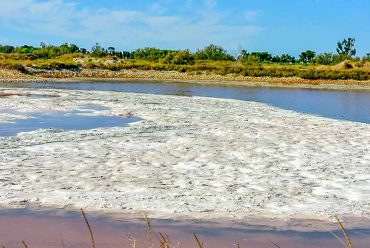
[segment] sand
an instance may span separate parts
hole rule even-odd
[[[18,118],[26,118],[29,112],[65,111],[74,110],[88,104],[107,106],[110,110],[95,111],[89,114],[103,115],[136,116],[144,119],[127,127],[105,128],[81,131],[43,130],[19,134],[15,137],[0,138],[0,205],[5,208],[50,207],[73,209],[82,207],[92,211],[134,214],[143,209],[153,218],[188,219],[226,219],[241,220],[247,217],[256,218],[307,218],[326,219],[334,215],[370,218],[370,125],[366,124],[335,120],[285,110],[259,103],[220,99],[89,91],[10,89],[3,92],[25,95],[0,98],[0,115],[0,122],[8,122]],[[51,98],[30,98],[26,94],[59,95]]]

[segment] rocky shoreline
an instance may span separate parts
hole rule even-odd
[[[61,70],[47,70],[27,68],[28,75],[15,70],[10,70],[0,69],[0,82],[31,82],[29,81],[46,82],[76,80],[136,80],[149,80],[172,81],[176,81],[199,84],[207,84],[231,86],[244,87],[281,87],[304,88],[337,89],[357,89],[370,90],[370,81],[344,80],[309,80],[296,77],[284,78],[260,77],[248,77],[237,75],[220,75],[208,73],[194,74],[196,73],[183,73],[175,71],[136,70],[135,69],[115,71],[100,69]]]

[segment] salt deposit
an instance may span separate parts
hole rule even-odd
[[[81,131],[43,130],[19,134],[15,137],[0,138],[0,202],[3,207],[45,207],[84,208],[106,212],[135,213],[140,210],[146,211],[154,218],[241,219],[245,217],[290,218],[326,218],[336,214],[358,217],[370,217],[370,125],[329,119],[280,109],[259,103],[220,99],[89,91],[77,91],[13,89],[9,92],[25,94],[58,95],[52,98],[32,98],[25,96],[14,96],[0,99],[0,108],[8,110],[0,113],[0,122],[12,121],[17,118],[27,118],[27,112],[72,111],[88,104],[110,107],[93,112],[97,114],[139,117],[143,119],[126,127],[103,128]],[[16,110],[16,116],[9,110]]]

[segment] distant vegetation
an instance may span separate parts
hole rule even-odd
[[[74,44],[64,44],[57,46],[41,43],[39,47],[35,47],[27,45],[16,47],[8,45],[0,45],[0,68],[13,69],[26,73],[28,68],[62,70],[60,69],[77,70],[83,68],[94,68],[114,70],[132,69],[151,70],[170,70],[199,73],[209,72],[223,75],[228,74],[233,74],[256,77],[298,77],[308,79],[345,79],[370,80],[370,52],[361,58],[356,56],[355,38],[348,38],[337,43],[336,49],[337,53],[324,53],[320,54],[310,50],[302,51],[298,58],[289,54],[273,55],[268,52],[250,52],[241,48],[237,55],[232,55],[220,46],[212,44],[194,52],[187,50],[167,50],[147,47],[133,51],[119,51],[112,47],[105,48],[97,43],[90,49],[81,48]]]

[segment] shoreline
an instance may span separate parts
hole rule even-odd
[[[245,216],[244,218],[236,219],[222,217],[206,218],[198,218],[182,216],[166,218],[151,217],[151,213],[145,212],[151,222],[155,223],[159,226],[175,227],[182,226],[191,226],[199,228],[215,227],[220,228],[228,228],[244,230],[274,231],[285,232],[298,232],[302,233],[315,232],[330,232],[338,230],[338,224],[335,219],[335,216],[328,218],[310,217],[306,216],[296,217],[289,217],[285,218],[281,217],[249,216]],[[63,218],[80,218],[81,213],[79,208],[61,208],[49,206],[41,207],[29,207],[23,208],[17,207],[11,208],[7,207],[0,207],[0,216],[4,217],[27,216],[34,218],[62,217]],[[86,213],[93,219],[106,219],[115,222],[125,222],[140,225],[145,225],[145,220],[140,210],[131,213],[127,213],[111,210],[112,211],[83,208]],[[346,215],[348,216],[338,216],[338,217],[347,230],[370,230],[370,218]]]
[[[104,82],[131,81],[167,83],[182,83],[198,85],[234,87],[250,87],[273,88],[308,89],[333,90],[363,90],[370,91],[370,81],[342,80],[310,80],[298,78],[281,78],[259,77],[244,77],[232,75],[226,75],[224,76],[213,74],[191,75],[174,71],[155,71],[133,70],[125,70],[118,72],[96,69],[97,70],[83,69],[78,74],[68,71],[46,71],[48,72],[38,71],[43,76],[32,76],[26,75],[13,71],[8,71],[7,76],[2,75],[4,70],[0,70],[0,83],[26,82],[64,82],[89,81],[93,82],[97,81]]]
[[[155,237],[152,241],[150,236],[157,237],[164,234],[170,239],[171,244],[177,243],[179,247],[192,247],[196,246],[195,234],[200,238],[205,247],[233,247],[237,245],[241,247],[271,247],[271,240],[281,247],[292,248],[299,246],[303,248],[318,247],[337,248],[340,243],[333,235],[333,233],[342,238],[341,230],[337,224],[328,230],[292,230],[261,225],[239,225],[226,223],[204,222],[181,222],[153,219],[149,217],[150,227],[149,232],[147,221],[142,216],[134,220],[123,219],[119,220],[109,216],[98,216],[85,210],[94,237],[95,245],[99,247],[132,247],[130,236],[137,241],[136,247],[147,247],[147,242],[153,242],[154,247],[159,247],[160,243]],[[17,247],[20,239],[33,247],[47,247],[56,246],[60,243],[69,247],[88,246],[91,242],[87,228],[80,211],[67,213],[43,212],[18,211],[17,213],[5,212],[0,211],[0,228],[3,238],[4,245],[11,247]],[[356,247],[367,247],[370,240],[370,228],[359,228],[351,229],[345,226],[346,231]],[[312,222],[313,228],[316,223]]]

